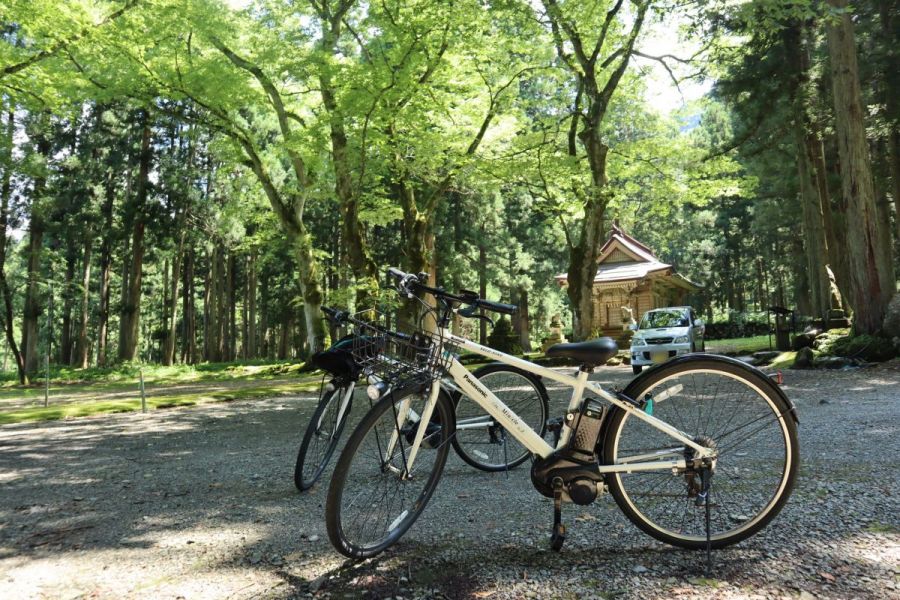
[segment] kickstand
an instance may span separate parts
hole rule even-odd
[[[706,564],[705,577],[710,577],[711,569],[711,545],[710,522],[710,494],[711,472],[709,468],[703,468],[701,471],[701,486],[702,492],[701,496],[705,506],[705,522],[706,550]]]
[[[502,443],[503,444],[504,464],[504,468],[507,480],[509,477],[509,467],[507,447],[507,436],[504,431]]]
[[[550,544],[552,550],[556,551],[560,551],[564,543],[566,535],[566,527],[561,521],[561,512],[563,483],[560,478],[554,478],[552,483],[554,492],[554,521]]]

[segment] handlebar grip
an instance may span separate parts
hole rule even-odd
[[[393,278],[399,281],[404,278],[407,274],[399,269],[392,267],[387,270],[388,276]]]
[[[338,323],[343,321],[349,314],[340,310],[325,306],[320,306],[322,312],[326,314],[327,317],[333,321]]]
[[[503,303],[484,300],[478,300],[477,305],[479,308],[483,308],[489,311],[507,315],[511,315],[515,314],[518,308],[516,305],[507,304]]]

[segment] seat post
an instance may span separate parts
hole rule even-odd
[[[586,383],[590,373],[593,371],[593,368],[587,365],[582,365],[579,370],[576,376],[576,383],[573,387],[568,409],[569,412],[577,411],[580,407],[583,396]]]

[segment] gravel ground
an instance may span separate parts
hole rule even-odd
[[[802,472],[788,507],[765,531],[738,546],[714,553],[712,577],[703,577],[702,555],[664,546],[636,530],[607,496],[590,507],[564,507],[569,536],[562,554],[547,550],[553,505],[533,490],[525,465],[507,475],[475,472],[451,453],[445,475],[423,517],[397,546],[381,557],[361,563],[347,562],[332,549],[325,534],[323,504],[328,479],[305,495],[296,493],[291,478],[296,448],[315,401],[309,397],[288,397],[48,423],[0,427],[0,598],[286,598],[290,597],[449,598],[900,598],[900,513],[896,457],[900,448],[900,363],[868,370],[787,372],[785,390],[799,408]],[[593,378],[623,386],[631,376],[627,368],[603,368]],[[554,389],[552,414],[561,414],[567,397]]]

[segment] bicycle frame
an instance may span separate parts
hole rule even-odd
[[[596,383],[588,381],[589,372],[582,370],[573,377],[504,353],[452,334],[447,329],[439,329],[438,334],[443,342],[498,361],[521,370],[567,385],[573,389],[567,411],[578,411],[586,390],[673,438],[680,444],[676,447],[647,454],[627,457],[612,465],[598,465],[599,473],[627,473],[645,471],[686,469],[687,465],[683,450],[685,445],[694,450],[698,459],[714,456],[714,451],[697,443],[688,435],[660,419],[648,414],[644,410],[609,393]],[[471,399],[484,409],[492,418],[529,451],[543,458],[566,445],[572,432],[566,423],[556,448],[552,447],[464,367],[456,358],[452,356],[447,373],[456,385]],[[440,385],[433,385],[414,441],[407,458],[407,474],[411,471],[433,409],[437,401]],[[654,460],[665,456],[678,456],[672,459]]]

